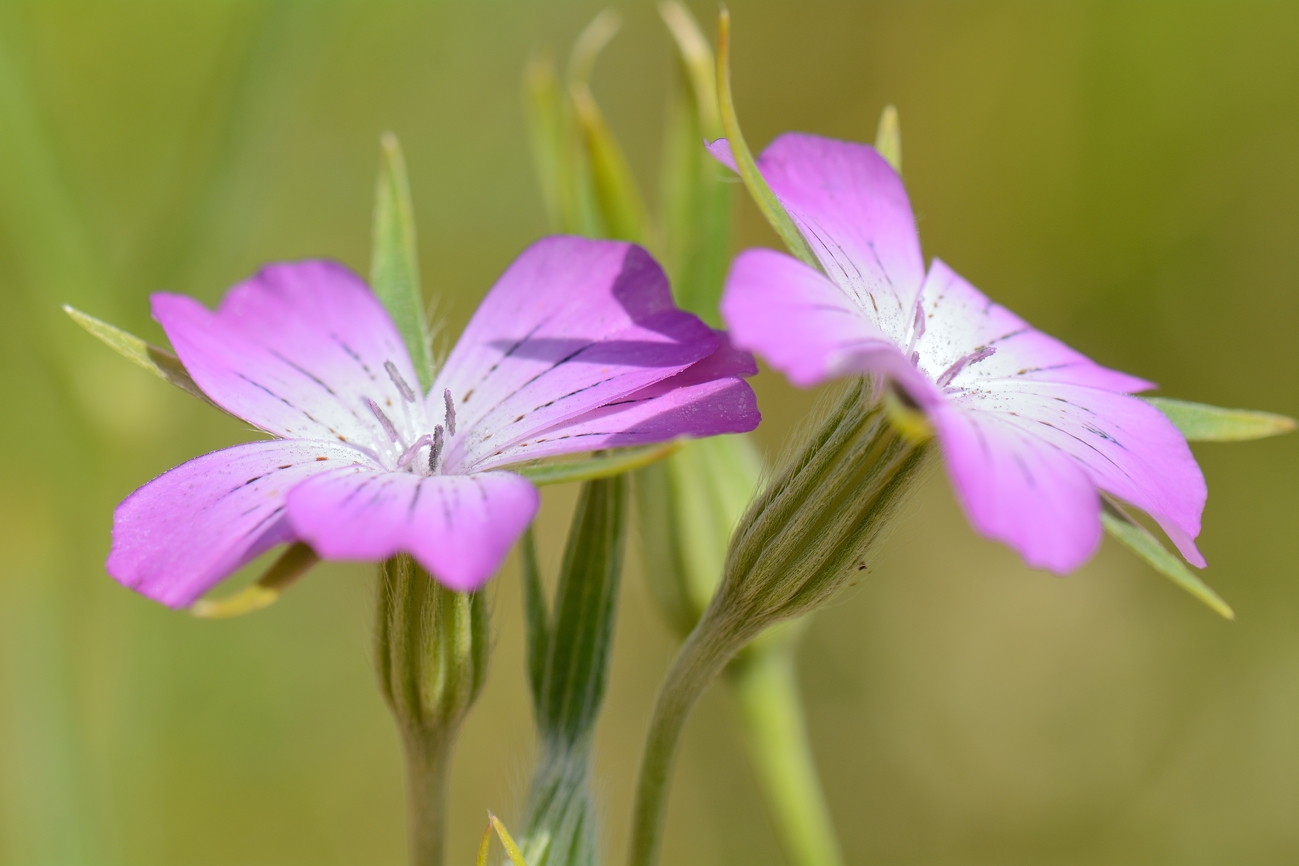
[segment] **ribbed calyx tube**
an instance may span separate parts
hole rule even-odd
[[[411,865],[416,866],[440,866],[444,862],[447,780],[452,748],[461,723],[481,690],[485,678],[489,643],[486,603],[481,593],[456,593],[441,586],[409,556],[400,555],[380,563],[376,605],[375,661],[380,688],[396,720],[405,755],[407,772]]]
[[[528,630],[528,670],[540,753],[529,788],[524,825],[523,853],[528,866],[592,866],[597,861],[595,815],[589,789],[592,736],[606,685],[626,533],[627,481],[622,476],[583,484],[573,519],[558,580],[552,614],[548,615],[531,535],[526,536],[522,550],[525,607]]]
[[[914,483],[932,450],[931,443],[906,436],[891,423],[876,384],[864,378],[849,384],[830,404],[834,407],[804,435],[794,437],[794,446],[780,462],[775,473],[747,509],[731,539],[721,584],[669,670],[656,704],[641,769],[633,825],[631,866],[651,866],[656,860],[671,763],[683,724],[695,702],[728,661],[753,638],[774,624],[809,613],[825,603],[866,567],[870,549]]]

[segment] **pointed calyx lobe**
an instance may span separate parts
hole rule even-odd
[[[474,589],[490,576],[537,510],[537,492],[508,466],[540,457],[753,429],[758,419],[754,398],[743,378],[753,372],[752,360],[694,317],[673,308],[663,272],[643,250],[630,244],[552,236],[527,248],[490,291],[426,395],[422,393],[402,340],[385,311],[363,282],[343,266],[324,260],[272,265],[232,289],[215,312],[186,296],[154,295],[153,311],[194,382],[221,408],[277,438],[202,456],[166,473],[130,495],[116,510],[108,572],[122,583],[171,606],[186,606],[235,569],[280,542],[306,541],[325,559],[375,560],[406,552],[451,589]]]
[[[1011,545],[1031,565],[1064,573],[1086,561],[1100,540],[1100,490],[1149,512],[1192,564],[1205,564],[1194,544],[1206,495],[1204,480],[1183,438],[1161,413],[1129,394],[1152,387],[1151,383],[1102,367],[992,302],[938,259],[925,271],[914,221],[902,180],[872,147],[791,133],[775,140],[757,161],[760,171],[815,253],[823,273],[771,250],[746,250],[733,262],[722,301],[722,313],[737,346],[760,354],[798,386],[809,387],[836,376],[885,374],[931,417],[956,495],[972,524],[982,533]],[[729,160],[729,147],[722,140],[709,147],[720,161]]]

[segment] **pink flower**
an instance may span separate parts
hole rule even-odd
[[[379,560],[405,551],[452,590],[473,590],[489,578],[537,510],[537,490],[508,467],[541,457],[752,429],[759,420],[752,392],[741,378],[754,372],[752,360],[694,317],[673,307],[664,274],[647,253],[630,244],[552,236],[531,246],[508,268],[481,304],[426,395],[420,392],[412,363],[391,319],[363,282],[339,264],[323,261],[271,265],[232,289],[214,313],[189,297],[157,293],[152,308],[188,373],[214,403],[277,438],[240,445],[191,460],[136,490],[116,508],[107,570],[117,581],[169,606],[187,606],[231,572],[276,544],[304,540],[324,559]]]
[[[1154,385],[1099,365],[996,305],[938,259],[926,271],[908,198],[898,174],[871,147],[790,133],[775,140],[758,159],[759,170],[819,260],[824,274],[784,254],[764,249],[745,250],[733,263],[720,307],[737,346],[755,351],[802,388],[833,378],[867,374],[884,374],[927,414],[936,434],[957,499],[978,532],[1011,545],[1031,565],[1064,574],[1090,557],[1100,540],[1100,491],[1148,512],[1191,564],[1205,565],[1195,543],[1206,495],[1204,479],[1182,436],[1159,411],[1131,394]],[[719,160],[732,165],[725,140],[711,146]]]

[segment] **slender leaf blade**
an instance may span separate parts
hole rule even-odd
[[[550,224],[553,229],[564,233],[589,235],[592,231],[594,215],[582,182],[583,162],[569,110],[551,58],[543,53],[532,57],[525,69],[524,82],[524,100],[534,164]]]
[[[719,17],[717,57],[717,72],[721,121],[738,171],[751,196],[764,216],[794,256],[810,266],[819,270],[821,266],[791,218],[761,175],[740,129],[733,98],[729,65],[730,21],[729,11],[723,8]]]
[[[405,344],[423,391],[427,391],[433,381],[433,365],[430,338],[419,280],[415,225],[407,174],[399,142],[391,132],[383,134],[381,141],[381,165],[376,187],[370,286],[393,320]]]
[[[1296,428],[1296,420],[1285,416],[1261,411],[1230,409],[1192,402],[1160,397],[1143,397],[1146,401],[1160,410],[1178,429],[1188,441],[1246,441],[1288,433]]]
[[[513,866],[527,866],[525,861],[518,847],[501,821],[493,814],[489,813],[489,818],[492,826],[495,830]]]
[[[702,142],[723,136],[717,100],[716,67],[712,49],[686,8],[676,1],[660,4],[660,12],[678,48],[678,75],[666,122],[661,183],[665,260],[676,304],[716,327],[721,326],[718,304],[727,268],[733,185],[724,174],[726,170],[709,155]]]
[[[276,602],[283,593],[312,567],[319,562],[319,558],[308,545],[300,542],[290,545],[255,583],[232,595],[217,599],[201,599],[191,606],[190,611],[193,616],[205,619],[223,619],[245,615],[265,608]]]
[[[590,89],[590,81],[596,59],[620,26],[620,17],[611,10],[605,10],[593,20],[577,41],[570,63],[570,92],[575,121],[585,147],[590,173],[590,183],[606,237],[650,245],[651,237],[649,217],[630,167],[623,152],[598,106]]]
[[[63,309],[76,323],[122,356],[167,382],[208,403],[212,403],[190,376],[176,356],[108,323],[80,311],[68,305],[64,305]]]
[[[901,173],[901,148],[899,115],[896,107],[888,104],[882,112],[877,129],[875,144],[875,149],[893,168],[896,172]]]
[[[543,463],[510,468],[515,472],[526,478],[536,486],[603,479],[644,467],[665,457],[682,446],[681,440],[641,448],[625,449],[596,456],[583,460],[554,463]]]
[[[1109,534],[1170,580],[1228,620],[1234,620],[1235,616],[1230,606],[1151,533],[1137,522],[1116,503],[1107,498],[1103,501],[1102,524]]]

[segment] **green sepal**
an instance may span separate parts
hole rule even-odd
[[[78,324],[105,344],[127,359],[171,384],[204,401],[214,405],[193,380],[175,355],[114,326],[65,304],[62,309]]]
[[[666,118],[661,188],[665,248],[664,261],[677,305],[716,327],[721,326],[718,304],[727,267],[733,185],[726,176],[730,173],[708,154],[703,142],[723,136],[717,100],[716,67],[712,49],[687,9],[677,1],[662,4],[659,10],[678,48],[678,77]]]
[[[1295,419],[1267,412],[1221,408],[1209,405],[1160,397],[1142,397],[1145,401],[1159,409],[1189,441],[1244,441],[1269,437],[1294,431],[1296,424]]]
[[[882,112],[877,129],[875,144],[875,149],[893,168],[896,172],[901,173],[901,149],[899,115],[895,106],[889,104]]]
[[[751,196],[764,216],[794,256],[819,271],[821,266],[791,218],[762,177],[740,129],[732,95],[729,64],[729,43],[730,19],[729,12],[723,7],[719,17],[717,57],[717,72],[721,120],[738,172]]]
[[[381,137],[381,166],[376,185],[371,270],[371,288],[392,319],[406,346],[423,392],[427,392],[433,381],[433,364],[430,338],[420,286],[414,217],[407,175],[400,145],[395,135],[389,131]]]
[[[1107,497],[1103,497],[1101,519],[1105,530],[1114,538],[1136,554],[1159,572],[1220,615],[1229,620],[1234,620],[1235,616],[1231,607],[1194,573],[1186,565],[1181,559],[1167,549],[1156,537],[1124,511],[1120,505]]]
[[[509,468],[509,470],[525,477],[536,486],[603,479],[641,468],[662,459],[680,448],[684,440],[676,440],[656,445],[637,448],[623,449],[581,460],[535,464]]]
[[[269,607],[294,583],[319,561],[319,557],[308,545],[298,542],[290,545],[255,583],[234,594],[219,599],[201,599],[193,604],[189,610],[193,616],[205,619],[223,619],[245,615]]]
[[[648,215],[627,160],[606,122],[591,92],[589,85],[596,58],[620,27],[620,17],[611,10],[605,10],[591,22],[576,42],[570,62],[569,86],[575,122],[586,150],[589,179],[602,224],[604,237],[650,245],[651,231]]]
[[[534,530],[530,525],[520,540],[520,568],[522,583],[525,626],[526,664],[530,689],[534,706],[540,702],[546,661],[550,643],[550,625],[537,556]]]

